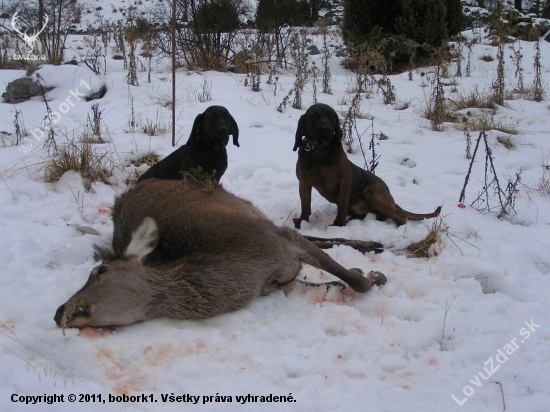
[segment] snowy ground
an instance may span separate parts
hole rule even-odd
[[[387,247],[381,255],[364,255],[345,246],[327,252],[344,266],[380,271],[388,275],[388,284],[362,295],[312,289],[273,293],[236,312],[203,321],[156,320],[108,330],[59,330],[52,319],[56,309],[84,284],[93,266],[92,244],[108,242],[113,231],[108,209],[137,169],[129,162],[153,150],[163,157],[172,151],[169,134],[151,137],[130,128],[131,100],[137,121],[155,120],[169,126],[170,75],[166,61],[155,66],[151,85],[140,72],[140,87],[127,86],[121,61],[108,60],[108,75],[96,77],[84,67],[44,67],[39,70],[48,85],[57,86],[49,95],[51,108],[61,113],[55,129],[59,137],[79,135],[94,102],[103,110],[105,146],[118,166],[110,184],[94,183],[88,192],[77,174],[68,173],[56,184],[43,183],[40,166],[47,158],[42,141],[29,132],[30,151],[24,152],[7,141],[0,151],[0,269],[0,357],[0,410],[73,410],[68,394],[101,394],[105,404],[78,403],[78,410],[131,410],[346,411],[439,411],[443,410],[494,411],[506,410],[550,411],[550,312],[548,307],[550,284],[550,195],[534,190],[550,160],[550,105],[549,101],[510,100],[494,114],[497,121],[517,130],[511,151],[496,140],[505,133],[491,130],[488,134],[500,182],[522,170],[515,217],[508,222],[469,206],[483,185],[484,153],[476,162],[463,209],[457,203],[468,167],[465,135],[450,125],[436,133],[422,116],[428,89],[419,69],[410,82],[406,73],[391,77],[400,103],[385,106],[379,94],[361,102],[361,113],[374,118],[374,133],[383,132],[389,139],[376,141],[376,153],[381,156],[376,173],[386,181],[396,201],[408,211],[427,213],[440,204],[449,235],[439,246],[437,257],[409,259],[399,250],[425,237],[433,221],[413,222],[398,228],[391,221],[379,222],[372,215],[341,228],[330,227],[337,210],[314,191],[311,222],[302,224],[301,233],[317,236],[377,240]],[[277,95],[262,77],[261,94],[244,87],[244,75],[212,72],[192,73],[179,70],[177,78],[177,134],[180,146],[186,141],[195,116],[214,104],[226,106],[239,124],[241,147],[228,146],[229,167],[221,182],[226,189],[253,202],[276,224],[290,226],[300,211],[293,147],[295,127],[304,110],[286,109],[283,114],[275,110],[294,81],[291,73],[279,75]],[[445,87],[446,94],[491,88],[497,63],[478,59],[487,53],[496,58],[496,48],[482,43],[473,48],[471,77],[455,78],[457,85]],[[15,109],[22,113],[26,130],[36,132],[46,112],[44,103],[36,99],[16,105],[0,104],[0,131],[12,132]],[[332,95],[318,94],[318,100],[344,112],[355,77],[340,67],[336,58],[332,63]],[[75,101],[66,114],[61,104],[78,88],[83,93],[82,79],[93,89],[104,83],[109,91],[101,100]],[[12,396],[64,394],[65,403],[28,405],[12,402]],[[533,82],[533,43],[522,42],[526,86]],[[238,402],[236,396],[292,396],[294,401],[282,403]],[[109,403],[108,396],[143,395],[158,403]],[[542,42],[543,84],[550,84],[550,44]],[[162,395],[199,395],[195,406],[163,401]],[[24,75],[24,71],[0,71],[0,91],[11,81]],[[211,86],[212,100],[199,104],[196,96],[205,80]],[[307,267],[301,274],[311,280],[325,280],[326,275]],[[74,224],[94,227],[100,237],[77,232]],[[507,51],[507,87],[516,83]],[[370,119],[358,120],[358,130],[370,135]],[[311,82],[304,97],[304,108],[313,103]],[[362,154],[353,154],[351,160],[362,166]],[[69,43],[77,54],[79,36]],[[223,403],[215,396],[232,396]]]

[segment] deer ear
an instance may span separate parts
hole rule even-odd
[[[293,150],[294,151],[295,151],[301,146],[302,142],[302,138],[304,135],[303,128],[303,124],[305,120],[305,115],[302,115],[299,120],[295,136],[295,144]]]
[[[200,140],[201,136],[201,125],[204,117],[204,113],[201,113],[195,118],[192,129],[190,135],[190,136],[186,144],[187,145],[192,145],[196,143]]]
[[[229,114],[229,116],[231,124],[230,134],[233,136],[233,144],[238,147],[240,147],[240,145],[238,141],[239,133],[238,125],[237,124],[234,118]]]
[[[124,257],[128,259],[134,257],[143,262],[146,256],[152,252],[158,244],[159,240],[159,234],[158,227],[154,219],[150,217],[146,217],[137,229],[132,234],[130,242],[123,254]]]

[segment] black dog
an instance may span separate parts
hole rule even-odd
[[[138,182],[151,178],[170,180],[177,180],[182,179],[182,173],[200,167],[205,174],[214,174],[215,178],[219,181],[225,172],[228,164],[226,147],[229,141],[229,135],[233,135],[233,144],[238,147],[240,146],[238,142],[239,130],[236,122],[227,109],[221,106],[211,106],[196,117],[187,143],[156,164],[139,177]]]
[[[398,226],[404,224],[409,220],[418,220],[437,217],[442,207],[438,207],[434,213],[426,214],[414,214],[403,209],[396,204],[386,184],[377,176],[355,165],[348,160],[342,145],[342,132],[336,112],[327,104],[314,104],[300,117],[295,137],[294,151],[299,150],[296,171],[299,182],[299,190],[302,210],[300,217],[293,219],[296,228],[300,228],[302,220],[308,221],[311,214],[311,191],[313,186],[329,202],[337,204],[337,214],[333,226],[345,226],[347,216],[362,219],[369,213],[375,213],[378,220],[392,219]]]

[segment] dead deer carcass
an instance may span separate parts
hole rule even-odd
[[[117,198],[113,210],[114,231],[112,243],[114,258],[94,268],[83,288],[58,309],[54,319],[59,327],[75,327],[121,325],[161,317],[184,319],[199,319],[213,316],[241,308],[260,295],[264,295],[292,281],[298,274],[303,263],[325,270],[347,283],[356,292],[367,292],[374,284],[379,285],[386,283],[386,277],[378,272],[370,272],[365,278],[358,269],[347,270],[294,230],[275,226],[251,203],[229,193],[220,186],[207,187],[188,179],[177,181],[147,179]]]

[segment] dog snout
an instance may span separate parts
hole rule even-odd
[[[322,132],[325,134],[330,134],[332,131],[332,127],[329,125],[323,125],[321,128]]]
[[[54,317],[54,320],[58,326],[60,326],[63,315],[65,309],[65,305],[61,305],[57,310]]]
[[[228,135],[228,127],[226,126],[222,126],[218,128],[220,135],[224,136]]]

